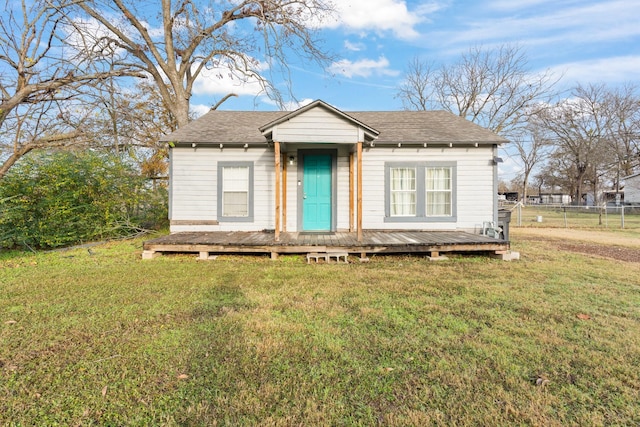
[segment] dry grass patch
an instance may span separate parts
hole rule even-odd
[[[533,236],[540,237],[547,239],[576,241],[608,245],[622,246],[636,248],[640,248],[640,229],[622,230],[606,230],[557,228],[521,227],[511,227],[512,238],[527,237]]]

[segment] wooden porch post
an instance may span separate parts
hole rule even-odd
[[[354,201],[355,197],[354,190],[354,173],[355,175],[354,166],[354,153],[350,153],[349,156],[349,231],[352,232],[354,231]]]
[[[281,194],[281,170],[280,172],[281,162],[280,144],[278,141],[274,141],[275,161],[275,241],[279,241],[280,237],[280,216],[281,206],[280,202]]]
[[[282,231],[285,232],[287,231],[287,172],[288,166],[287,157],[287,153],[282,153],[283,174],[282,177]]]
[[[357,144],[357,238],[358,242],[361,242],[363,237],[362,222],[362,181],[363,183],[362,174],[362,146],[363,144],[360,140]]]

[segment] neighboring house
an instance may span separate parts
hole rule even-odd
[[[627,204],[640,204],[640,172],[632,175],[621,178],[625,181],[624,190],[624,202]]]
[[[498,146],[508,141],[491,132],[456,115],[442,111],[343,112],[322,101],[317,101],[293,112],[266,112],[212,111],[179,130],[162,138],[170,147],[170,204],[169,213],[171,232],[190,231],[274,231],[277,240],[281,232],[326,232],[349,231],[361,234],[362,230],[401,230],[464,231],[480,233],[484,222],[498,222],[497,162]]]
[[[551,204],[563,204],[567,205],[572,203],[572,197],[569,195],[564,193],[541,193],[536,196],[530,196],[528,203]]]

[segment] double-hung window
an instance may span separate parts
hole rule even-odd
[[[243,221],[248,222],[253,221],[253,162],[218,162],[218,221]]]
[[[455,188],[456,174],[456,162],[386,162],[385,167],[385,196],[386,200],[385,213],[385,222],[450,222],[456,220]]]
[[[391,215],[402,217],[416,215],[416,168],[404,167],[392,167],[390,170],[390,205]]]
[[[452,171],[451,167],[428,167],[425,169],[426,173],[426,217],[443,216],[452,216]]]

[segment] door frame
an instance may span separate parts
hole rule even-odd
[[[298,159],[297,166],[297,227],[298,232],[306,231],[303,229],[304,177],[304,160],[306,155],[329,155],[331,158],[331,228],[327,232],[335,232],[337,227],[337,157],[338,149],[299,149],[297,155]],[[318,231],[320,234],[324,231]]]

